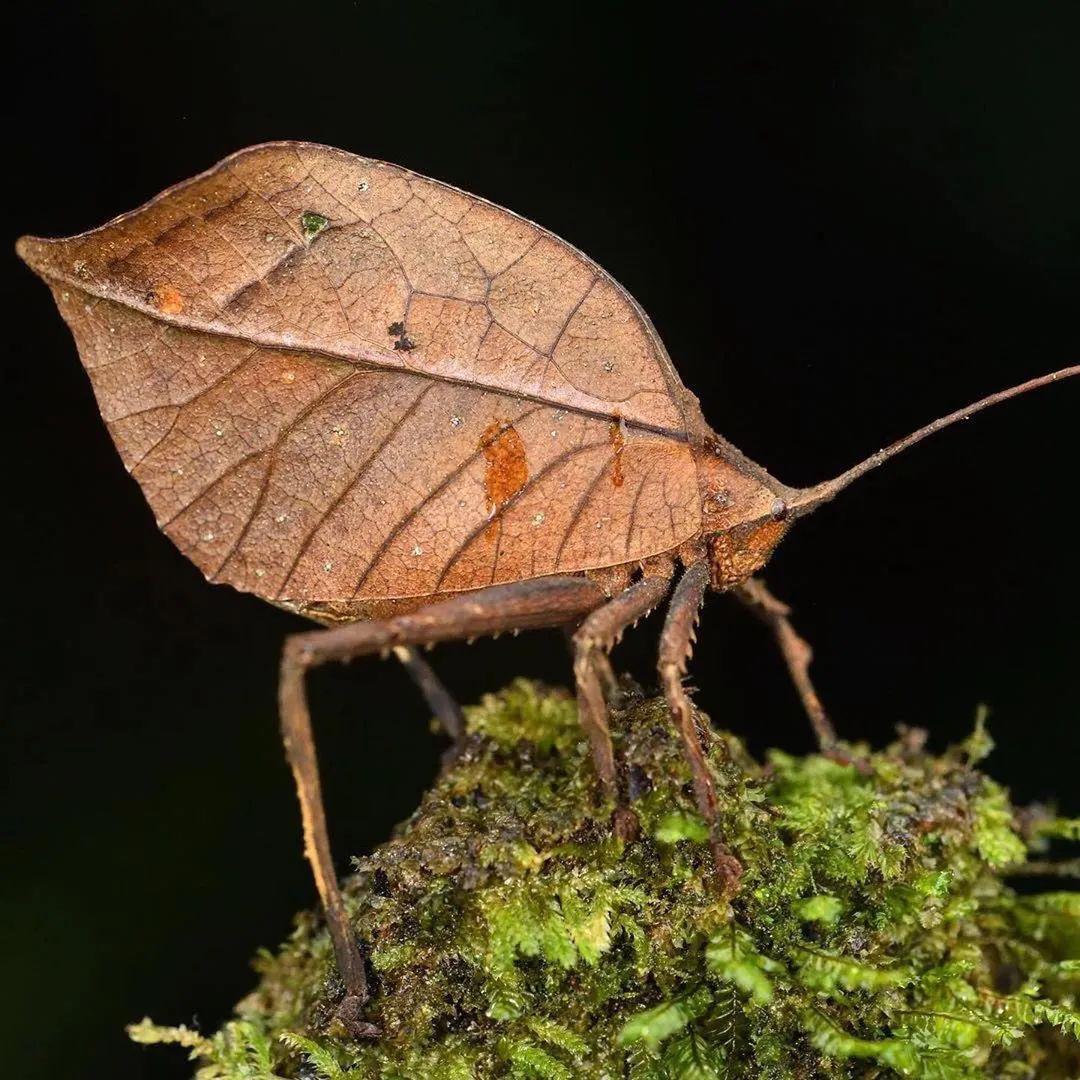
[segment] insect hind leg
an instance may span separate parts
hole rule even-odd
[[[283,741],[297,789],[303,823],[304,847],[326,917],[345,994],[337,1014],[356,1037],[376,1035],[377,1031],[361,1018],[369,992],[364,960],[352,931],[334,867],[322,796],[317,756],[306,690],[306,672],[329,662],[344,662],[366,655],[501,632],[510,629],[528,629],[565,625],[595,609],[605,600],[600,588],[583,577],[550,577],[496,586],[440,601],[413,613],[377,621],[361,622],[294,635],[286,639],[281,660],[279,701]]]

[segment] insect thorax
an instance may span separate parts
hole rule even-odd
[[[707,440],[695,453],[701,490],[702,510],[702,537],[708,554],[713,588],[721,591],[733,588],[762,568],[790,526],[786,499],[790,494],[789,489],[724,441],[718,438]]]

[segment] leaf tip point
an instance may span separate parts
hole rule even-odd
[[[36,272],[40,273],[40,269],[44,262],[44,249],[49,242],[41,238],[29,235],[23,235],[16,240],[15,251],[20,260]]]

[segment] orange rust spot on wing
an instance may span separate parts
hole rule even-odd
[[[514,426],[494,421],[485,430],[481,436],[479,444],[486,460],[485,489],[489,511],[493,512],[504,505],[526,485],[529,475],[525,446]]]
[[[613,486],[617,488],[623,486],[625,478],[623,468],[623,454],[625,446],[625,437],[622,418],[617,416],[609,424],[609,437],[614,453],[611,472]]]
[[[172,284],[164,284],[151,291],[149,298],[150,303],[161,313],[169,315],[179,314],[183,309],[184,305],[183,298],[177,289]]]

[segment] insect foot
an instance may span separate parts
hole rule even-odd
[[[715,869],[719,880],[719,890],[722,895],[730,897],[735,895],[739,891],[744,870],[742,863],[717,839],[713,836],[710,840],[710,848],[712,852]]]
[[[338,1007],[335,1016],[349,1036],[356,1040],[364,1040],[377,1039],[382,1033],[378,1025],[364,1019],[363,1015],[367,1002],[357,995],[347,994]]]
[[[728,756],[713,737],[703,744],[732,851],[717,849],[684,781],[690,777],[679,740],[671,736],[667,700],[628,693],[611,714],[614,743],[641,831],[637,842],[615,853],[573,696],[520,681],[468,711],[468,752],[436,780],[414,815],[344,883],[352,929],[366,943],[378,981],[368,1002],[342,992],[322,921],[306,918],[280,950],[260,961],[261,984],[218,1036],[143,1022],[129,1029],[137,1041],[180,1044],[198,1058],[202,1075],[238,1080],[258,1075],[347,1077],[686,1076],[679,1062],[709,1062],[705,1075],[811,1077],[879,1074],[919,1077],[1075,1076],[1078,1028],[1068,957],[1075,955],[1076,894],[1055,890],[1017,895],[1005,875],[1046,870],[1045,851],[1028,863],[1027,839],[1035,850],[1076,832],[1076,823],[1019,812],[974,762],[989,744],[984,731],[937,757],[909,737],[867,755],[866,774],[816,753],[803,757],[774,751],[766,768],[730,739]],[[736,852],[746,887],[718,898],[712,868],[717,860],[736,878]]]

